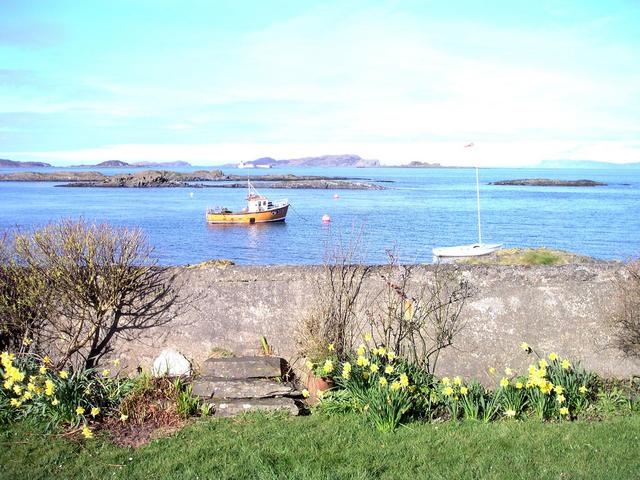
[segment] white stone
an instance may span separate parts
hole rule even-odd
[[[180,353],[171,349],[164,349],[154,361],[152,369],[152,375],[157,377],[164,376],[174,376],[191,375],[191,365],[188,359]]]

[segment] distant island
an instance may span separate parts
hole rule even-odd
[[[189,167],[192,165],[185,161],[154,162],[145,161],[130,163],[119,160],[109,160],[93,165],[87,164],[70,166],[70,168],[154,168],[161,167],[165,168],[178,167]]]
[[[41,168],[52,167],[52,165],[43,162],[21,161],[15,161],[7,159],[0,159],[0,168]]]
[[[314,157],[306,157],[290,159],[277,160],[271,157],[264,157],[249,161],[241,162],[238,164],[228,164],[222,166],[224,167],[253,168],[297,167],[354,167],[358,168],[371,167],[380,167],[380,160],[374,160],[364,159],[358,155],[346,154],[340,155],[326,155]]]
[[[609,168],[640,168],[640,162],[630,163],[624,163],[624,164],[608,162],[587,160],[544,160],[538,164],[537,168],[571,168],[575,169],[579,168],[584,169]]]
[[[201,188],[246,188],[247,175],[226,175],[220,170],[200,170],[188,173],[169,171],[146,170],[141,172],[109,175],[94,171],[82,172],[19,172],[0,174],[0,181],[29,182],[68,182],[57,186],[66,187],[120,188],[174,188],[178,187]],[[385,187],[356,178],[312,176],[299,176],[288,174],[279,175],[259,175],[251,176],[252,181],[256,187],[262,188],[307,189],[383,190]],[[217,182],[204,184],[200,182]]]
[[[401,165],[398,167],[405,168],[443,168],[443,166],[439,163],[433,163],[418,161],[413,161],[408,164]]]
[[[527,186],[556,186],[579,187],[586,187],[605,186],[608,184],[587,179],[573,180],[566,180],[550,179],[538,178],[536,179],[523,179],[507,180],[492,182],[488,185]]]

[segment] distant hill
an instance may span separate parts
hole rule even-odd
[[[21,161],[16,161],[5,159],[0,159],[0,168],[38,168],[51,167],[52,165],[43,162]]]
[[[538,168],[640,168],[640,162],[623,164],[617,163],[586,160],[544,160],[538,164]]]
[[[380,167],[380,160],[374,160],[364,159],[357,155],[346,154],[340,155],[327,155],[315,157],[307,157],[291,159],[277,160],[270,157],[264,157],[251,161],[243,162],[245,167],[263,167],[267,166],[272,167],[282,167],[286,166],[301,167]],[[236,164],[230,164],[227,166],[236,166]]]
[[[162,162],[154,162],[146,161],[131,163],[132,164],[119,160],[109,160],[93,165],[85,164],[72,166],[72,168],[127,168],[125,167],[134,168],[161,167],[187,167],[191,166],[190,163],[184,161]]]

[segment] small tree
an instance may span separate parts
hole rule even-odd
[[[628,264],[623,272],[623,277],[617,283],[617,308],[613,318],[613,324],[615,331],[615,342],[617,347],[626,355],[632,357],[640,358],[640,259]]]
[[[61,365],[69,363],[86,368],[95,367],[99,360],[113,349],[113,342],[118,337],[132,339],[146,329],[167,323],[171,318],[166,314],[176,302],[178,289],[175,283],[176,278],[165,269],[159,268],[152,256],[152,249],[141,231],[112,227],[106,224],[97,225],[79,221],[68,220],[42,228],[32,235],[18,234],[15,241],[16,253],[39,283],[49,288],[53,313],[42,326],[41,338],[49,346],[55,347],[58,354],[55,362]]]

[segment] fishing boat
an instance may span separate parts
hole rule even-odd
[[[478,232],[478,243],[466,245],[433,248],[432,253],[435,261],[439,261],[442,259],[460,257],[472,257],[488,255],[497,251],[502,247],[502,244],[482,244],[482,236],[480,210],[480,200],[479,177],[479,173],[477,165],[475,166],[476,182],[477,216]],[[470,148],[475,145],[471,143],[464,148]]]
[[[247,206],[239,211],[233,211],[225,207],[218,207],[208,208],[206,212],[206,219],[209,224],[252,224],[284,221],[289,207],[288,199],[279,200],[272,202],[266,197],[258,193],[249,180],[247,180],[248,187],[247,202]]]

